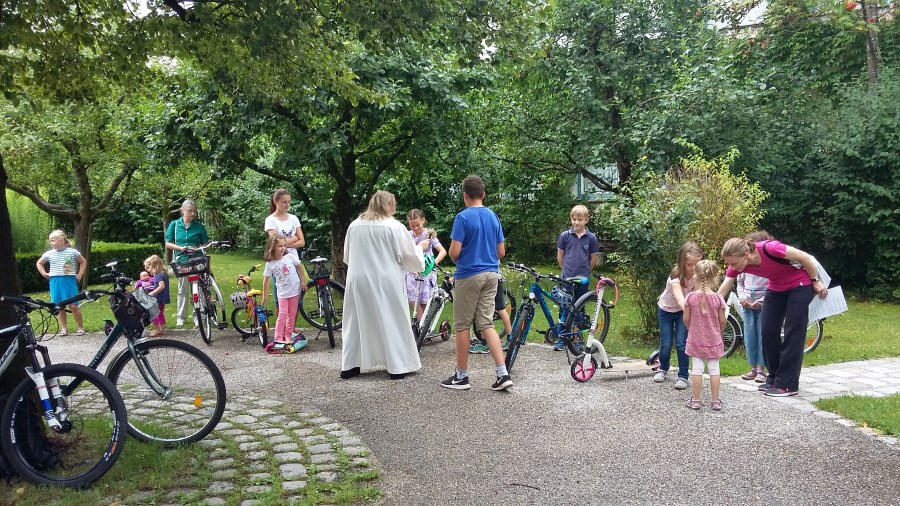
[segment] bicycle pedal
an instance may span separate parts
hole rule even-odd
[[[542,335],[546,335],[547,333],[547,331],[545,330],[533,330],[536,332]]]
[[[216,324],[218,330],[225,330],[228,326],[228,324],[223,322],[220,322]]]

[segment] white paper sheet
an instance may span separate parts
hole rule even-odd
[[[847,311],[848,307],[841,287],[839,285],[829,288],[825,300],[816,295],[810,304],[808,316],[810,323],[820,319],[842,313]]]

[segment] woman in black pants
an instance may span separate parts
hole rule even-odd
[[[718,292],[726,298],[732,288],[737,275],[743,272],[768,278],[768,285],[760,318],[762,333],[763,354],[769,371],[767,382],[759,387],[767,396],[784,397],[796,395],[798,391],[806,329],[808,324],[808,307],[815,295],[825,299],[828,288],[819,280],[815,260],[809,254],[774,240],[755,242],[733,237],[727,241],[722,250],[722,256],[727,265],[726,276]],[[781,339],[781,325],[784,324],[784,340]]]

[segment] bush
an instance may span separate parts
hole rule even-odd
[[[6,194],[12,227],[13,247],[16,252],[26,252],[35,251],[48,246],[48,235],[53,229],[53,221],[50,216],[41,210],[25,197],[6,189]]]
[[[707,250],[707,257],[717,258],[719,249],[727,238],[744,235],[755,229],[762,212],[759,207],[767,195],[754,183],[750,183],[745,175],[732,175],[730,168],[738,153],[733,149],[728,155],[707,161],[700,152],[685,158],[665,176],[650,173],[641,178],[634,178],[627,184],[623,196],[612,203],[607,213],[600,213],[608,221],[607,228],[618,242],[618,250],[610,258],[618,264],[618,270],[632,281],[636,291],[642,326],[635,333],[649,342],[658,335],[657,300],[664,287],[679,247],[688,240],[696,241]]]
[[[158,244],[135,244],[94,242],[92,246],[90,263],[86,274],[89,284],[99,283],[99,277],[106,271],[105,264],[113,260],[119,260],[117,269],[130,276],[136,277],[143,268],[143,260],[154,254],[163,256],[162,246]],[[35,267],[37,261],[44,252],[36,253],[16,253],[16,261],[23,292],[28,293],[48,290],[47,280],[40,276]]]

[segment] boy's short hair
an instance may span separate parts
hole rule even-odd
[[[570,217],[581,217],[589,220],[589,211],[586,206],[582,205],[575,205],[570,212]]]
[[[462,189],[466,196],[467,196],[471,199],[482,199],[485,195],[485,185],[482,179],[476,175],[470,175],[465,178],[462,184]]]

